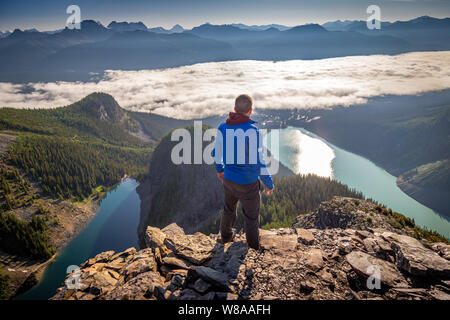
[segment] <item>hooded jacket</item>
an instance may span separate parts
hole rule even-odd
[[[263,150],[262,135],[259,130],[255,125],[255,121],[251,120],[248,116],[234,112],[230,112],[228,119],[219,125],[214,148],[212,152],[217,173],[224,172],[224,178],[240,184],[248,184],[256,182],[259,178],[268,189],[273,189],[273,181],[271,176],[267,169],[263,154]]]

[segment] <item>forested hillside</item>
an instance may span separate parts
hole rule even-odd
[[[125,174],[138,178],[146,173],[154,142],[172,128],[185,122],[152,115],[129,112],[121,108],[110,94],[94,93],[69,106],[46,110],[32,110],[5,108],[0,109],[0,131],[7,132],[18,136],[17,143],[10,145],[7,158],[10,164],[19,168],[29,177],[40,184],[45,194],[62,199],[82,200],[95,192],[95,188],[100,186],[109,187],[119,182]]]
[[[95,212],[95,200],[99,200],[106,190],[120,182],[125,175],[140,179],[148,170],[148,166],[153,148],[153,142],[159,137],[152,129],[152,118],[142,114],[139,121],[117,104],[113,97],[100,93],[95,93],[69,106],[45,110],[33,110],[4,108],[0,109],[0,252],[9,254],[30,260],[30,265],[41,263],[49,258],[84,226]],[[14,288],[18,288],[25,279],[18,270],[11,279]],[[7,290],[7,282],[4,277],[1,284],[0,296]],[[163,132],[165,124],[159,124],[158,128]]]
[[[299,175],[275,179],[275,188],[272,196],[268,197],[263,193],[261,212],[261,223],[262,227],[268,229],[273,228],[286,227],[291,225],[295,217],[302,213],[308,212],[316,208],[322,202],[330,199],[334,196],[340,196],[358,198],[363,198],[363,194],[349,188],[345,185],[331,179],[310,174],[308,175]]]
[[[298,175],[274,179],[275,188],[273,194],[269,197],[262,193],[262,198],[260,218],[260,228],[267,229],[285,227],[289,227],[298,215],[315,209],[321,202],[331,200],[334,196],[338,196],[358,198],[362,199],[364,195],[354,190],[350,189],[345,185],[331,179],[310,174],[306,175]],[[208,233],[217,233],[220,225],[220,216],[209,226],[200,231]],[[237,230],[242,230],[244,223],[242,208],[238,202],[238,216],[236,224]]]
[[[119,182],[125,174],[138,177],[146,172],[148,162],[152,148],[122,147],[99,143],[88,143],[80,141],[50,136],[26,135],[19,139],[17,144],[11,146],[8,154],[13,164],[21,168],[31,176],[33,180],[38,181],[43,190],[47,194],[57,198],[81,200],[91,195],[97,186],[111,186]]]

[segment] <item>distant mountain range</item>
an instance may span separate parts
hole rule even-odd
[[[90,80],[91,73],[100,73],[107,69],[134,70],[173,67],[198,63],[247,59],[275,61],[297,59],[315,59],[355,55],[384,54],[396,54],[413,51],[450,50],[450,18],[440,19],[429,17],[420,17],[412,20],[382,23],[382,30],[368,30],[365,21],[341,21],[329,22],[322,25],[312,24],[290,27],[279,25],[249,26],[241,24],[215,25],[207,23],[189,30],[177,24],[169,30],[159,27],[150,29],[141,22],[112,22],[106,27],[100,23],[92,20],[82,20],[80,30],[65,29],[60,31],[40,32],[34,29],[23,31],[17,29],[0,39],[0,81],[28,82],[32,81],[77,80]]]

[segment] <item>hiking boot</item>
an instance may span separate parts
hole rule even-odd
[[[227,239],[222,239],[222,236],[220,236],[220,238],[216,241],[223,244],[230,242],[233,242],[234,239],[236,234],[236,230],[233,228],[232,227],[232,232],[231,236],[226,238]]]

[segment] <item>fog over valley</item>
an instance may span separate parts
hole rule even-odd
[[[204,63],[167,69],[131,71],[107,70],[102,78],[96,82],[36,82],[24,84],[0,83],[0,106],[18,108],[52,108],[70,104],[93,92],[104,92],[113,95],[120,105],[129,110],[153,113],[180,119],[190,119],[225,114],[229,111],[237,94],[245,91],[255,98],[256,109],[302,109],[329,108],[340,105],[345,106],[365,103],[371,97],[386,95],[413,95],[450,88],[450,50],[437,52],[415,52],[392,56],[388,55],[356,56],[315,60],[295,60],[280,62],[254,61],[236,61]]]

